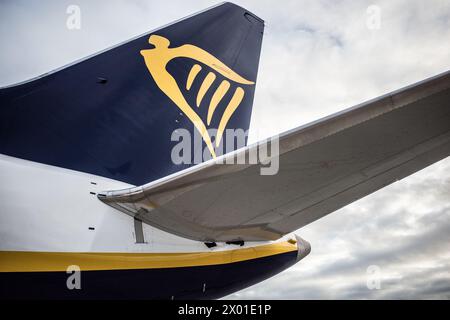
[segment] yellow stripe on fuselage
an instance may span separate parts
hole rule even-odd
[[[158,268],[171,268],[215,265],[231,263],[254,259],[296,251],[298,245],[286,242],[272,244],[233,250],[206,252],[182,253],[98,253],[44,252],[22,251],[4,251],[0,252],[0,272],[34,272],[57,271],[66,271],[69,266],[74,265],[79,266],[82,271],[99,270],[155,269]]]

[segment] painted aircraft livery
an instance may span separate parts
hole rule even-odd
[[[0,89],[0,298],[5,299],[205,299],[219,298],[264,280],[292,266],[311,252],[310,244],[292,232],[358,199],[450,155],[450,72],[442,74],[279,135],[279,171],[273,175],[260,175],[260,164],[224,164],[223,160],[240,156],[248,157],[260,144],[237,146],[223,155],[216,150],[229,139],[226,130],[249,130],[265,21],[245,9],[230,3],[223,3],[37,78]],[[172,133],[182,129],[201,136],[201,148],[209,153],[210,158],[201,163],[174,163]]]

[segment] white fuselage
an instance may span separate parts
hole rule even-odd
[[[236,249],[236,247],[223,244],[211,249],[207,248],[204,243],[179,237],[145,224],[143,228],[145,243],[136,243],[133,218],[109,206],[98,200],[96,194],[106,190],[116,190],[133,187],[129,184],[102,177],[6,156],[0,154],[0,251],[76,252],[140,252],[144,253],[163,252],[191,252]],[[246,243],[244,247],[267,244],[262,242]]]
[[[128,184],[97,176],[7,156],[0,154],[0,297],[10,299],[34,298],[43,299],[144,299],[217,298],[259,282],[287,268],[309,253],[309,246],[299,239],[295,240],[284,237],[276,241],[262,242],[246,242],[241,246],[223,243],[209,248],[204,242],[190,240],[168,233],[146,224],[141,224],[145,243],[136,243],[134,218],[107,205],[97,198],[98,193],[132,187]],[[66,283],[76,269],[82,273],[80,290],[74,290]]]

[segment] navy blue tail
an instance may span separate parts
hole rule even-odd
[[[222,127],[247,130],[249,126],[264,26],[263,21],[242,8],[230,3],[226,3],[213,8],[143,36],[50,74],[17,86],[5,88],[0,91],[0,153],[24,159],[102,176],[136,185],[141,185],[186,168],[189,164],[177,165],[171,161],[171,151],[176,142],[171,141],[172,132],[178,128],[186,128],[192,133],[199,128],[194,125],[195,113],[208,129]],[[154,67],[155,53],[157,58],[166,59],[164,64]],[[167,78],[176,81],[168,86]],[[208,145],[207,138],[203,137],[204,147]]]

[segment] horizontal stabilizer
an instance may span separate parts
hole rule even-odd
[[[153,183],[136,188],[107,192],[99,198],[106,203],[153,226],[177,235],[201,241],[272,240],[298,229],[344,206],[450,155],[450,72],[443,74],[357,106],[281,135],[280,144],[279,172],[275,175],[260,175],[260,165],[224,165],[214,161],[205,163]],[[238,152],[248,153],[255,146],[250,146]]]

